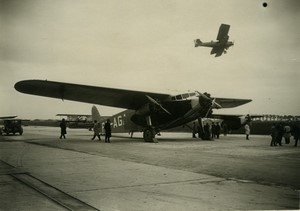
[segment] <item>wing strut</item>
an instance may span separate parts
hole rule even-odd
[[[64,101],[65,87],[64,85],[60,85],[60,93],[62,101]]]

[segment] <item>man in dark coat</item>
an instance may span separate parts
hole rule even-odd
[[[110,143],[111,132],[111,128],[110,121],[108,118],[107,121],[104,126],[105,132],[105,142]]]
[[[65,140],[65,137],[66,139],[65,134],[67,134],[66,129],[66,124],[65,119],[62,119],[61,123],[60,124],[61,132],[60,139],[62,139],[62,136]]]
[[[219,122],[216,123],[216,129],[215,127],[216,133],[216,138],[219,139],[219,137],[221,129]]]
[[[295,145],[293,146],[297,147],[298,141],[300,137],[300,128],[298,124],[296,123],[295,123],[292,128],[292,134],[294,138],[295,142]]]

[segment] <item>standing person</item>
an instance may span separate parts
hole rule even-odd
[[[193,124],[193,132],[192,137],[195,138],[196,138],[196,125],[194,121]]]
[[[61,132],[60,139],[62,139],[62,136],[65,140],[66,138],[65,134],[67,134],[66,129],[66,123],[64,118],[63,118],[60,124]]]
[[[204,139],[206,140],[210,140],[210,127],[208,123],[206,123],[204,127]]]
[[[219,122],[217,122],[216,125],[216,138],[219,139],[219,135],[220,135],[221,128],[219,124]]]
[[[282,146],[282,140],[284,133],[284,129],[282,123],[280,122],[281,123],[277,124],[276,128],[278,132],[277,137],[277,143],[280,145],[278,146]]]
[[[198,134],[198,138],[202,138],[200,139],[204,140],[204,137],[203,128],[201,124],[201,122],[197,127]]]
[[[216,136],[216,126],[214,122],[212,122],[211,129],[211,137],[213,140]]]
[[[228,128],[227,123],[224,122],[223,125],[223,130],[224,136],[227,136],[228,132]]]
[[[295,142],[294,146],[297,147],[298,141],[300,137],[300,127],[296,124],[298,123],[295,123],[292,128],[292,132]]]
[[[107,121],[104,126],[105,132],[105,142],[110,143],[111,132],[111,128],[110,121],[108,118]]]
[[[212,122],[211,127],[211,137],[213,140],[216,136],[216,126],[214,122]]]
[[[250,131],[250,127],[248,123],[244,125],[246,126],[243,128],[245,128],[246,140],[249,140]]]
[[[248,113],[245,117],[246,123],[250,124],[251,120],[251,118],[249,114]]]
[[[95,121],[94,119],[94,124],[93,128],[94,134],[93,138],[90,140],[94,140],[96,136],[97,136],[100,141],[101,139],[100,134],[99,136],[100,130],[99,124],[96,119]]]
[[[291,132],[291,128],[287,123],[284,127],[284,135],[285,143],[288,144],[290,143]]]
[[[277,140],[276,142],[277,139],[278,133],[275,123],[274,123],[271,128],[271,135],[272,139],[271,140],[270,146],[277,146]]]

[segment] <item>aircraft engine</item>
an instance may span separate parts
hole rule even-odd
[[[210,98],[210,94],[209,94],[205,92],[206,93],[200,94],[199,99],[199,103],[202,108],[210,108],[212,104],[212,99]]]
[[[228,130],[236,130],[240,128],[242,126],[240,118],[236,117],[236,118],[227,119],[223,121],[222,121],[221,125],[223,129],[224,127],[224,126],[226,123]]]
[[[211,114],[212,113],[213,101],[210,97],[210,94],[209,94],[205,92],[206,93],[201,94],[200,92],[199,99],[199,104],[201,108],[201,114],[202,112],[201,116],[207,116]]]
[[[226,124],[229,130],[236,130],[240,128],[246,124],[246,123],[250,121],[248,120],[247,120],[245,116],[241,117],[231,117],[224,120],[221,125]]]
[[[146,104],[138,110],[137,110],[135,114],[138,115],[142,115],[144,116],[149,114],[155,111],[156,110],[155,106],[156,108],[155,104],[151,103],[148,103]]]

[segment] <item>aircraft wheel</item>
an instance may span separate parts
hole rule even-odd
[[[149,128],[145,129],[143,133],[143,137],[146,142],[154,142],[154,140],[155,134],[153,129]]]

